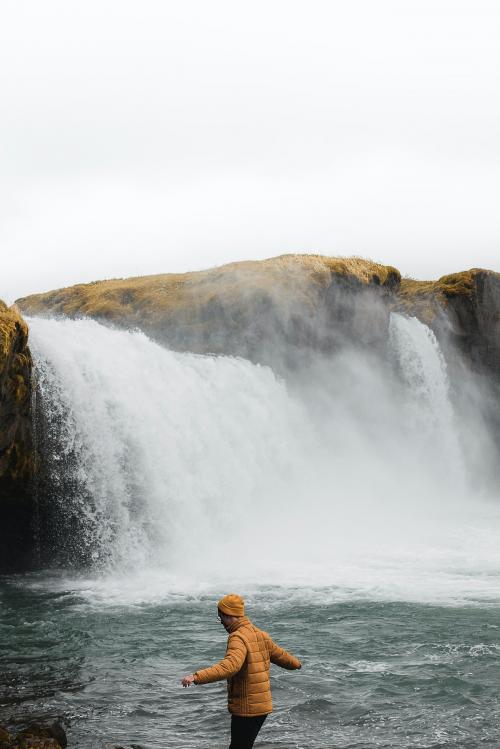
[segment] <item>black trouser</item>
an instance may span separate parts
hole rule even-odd
[[[231,715],[231,743],[229,749],[252,749],[256,738],[267,716],[263,715],[251,717],[247,717]]]

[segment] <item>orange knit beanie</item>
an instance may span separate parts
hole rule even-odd
[[[242,597],[236,594],[228,594],[221,599],[218,603],[218,609],[225,615],[239,617],[244,616],[244,601]]]

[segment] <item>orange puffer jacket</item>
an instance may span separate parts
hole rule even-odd
[[[272,711],[272,703],[269,672],[271,662],[290,670],[302,668],[299,660],[273,642],[268,634],[255,627],[247,617],[243,617],[233,625],[228,638],[226,654],[223,660],[211,667],[195,672],[194,676],[195,684],[204,684],[226,679],[228,683],[228,708],[230,713],[247,717],[267,714]]]

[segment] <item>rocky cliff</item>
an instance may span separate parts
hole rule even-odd
[[[83,315],[125,327],[138,327],[155,339],[175,349],[206,353],[241,355],[255,361],[271,364],[278,369],[295,365],[314,351],[330,351],[344,341],[356,341],[366,346],[384,345],[387,338],[388,312],[393,293],[401,281],[397,269],[356,258],[333,258],[309,255],[286,255],[268,260],[234,263],[207,271],[104,281],[67,288],[18,300],[20,308],[32,315],[51,314],[75,317]]]
[[[432,327],[441,340],[450,340],[461,352],[474,368],[494,374],[496,379],[500,379],[500,274],[492,271],[480,269],[471,270],[445,276],[436,281],[430,282],[402,279],[397,295],[398,305],[402,311],[416,316]]]
[[[31,484],[35,462],[32,437],[31,416],[31,358],[28,346],[28,328],[16,308],[9,308],[0,301],[0,570],[27,568],[32,563],[33,549],[31,523],[33,510]]]
[[[433,328],[442,342],[456,345],[473,367],[500,376],[500,274],[480,268],[445,276],[430,282],[401,278],[400,273],[394,268],[358,258],[335,258],[313,255],[286,255],[266,260],[234,263],[206,271],[101,281],[33,295],[17,301],[21,309],[30,314],[64,315],[71,317],[87,316],[123,327],[138,327],[158,341],[178,350],[239,355],[283,369],[304,359],[313,351],[330,352],[343,342],[357,342],[364,346],[382,346],[387,336],[388,313],[392,307],[418,317]]]

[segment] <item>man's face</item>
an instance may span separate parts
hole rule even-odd
[[[234,617],[228,616],[224,614],[219,610],[218,611],[218,617],[221,623],[228,632],[228,628],[232,621]]]

